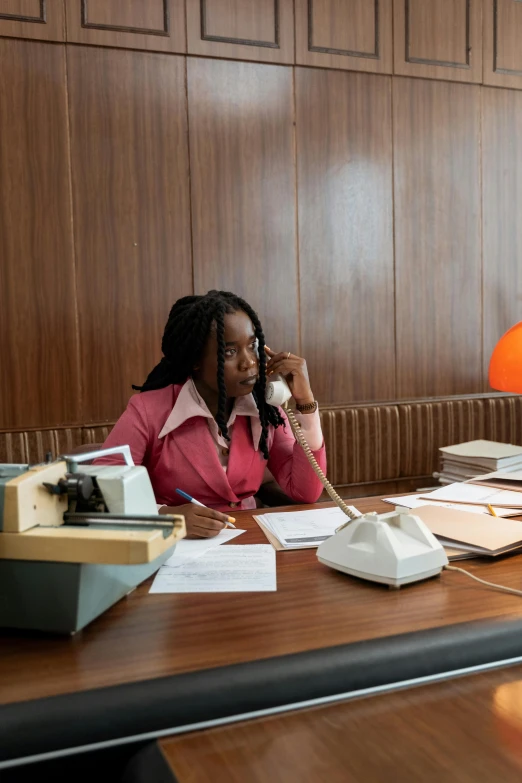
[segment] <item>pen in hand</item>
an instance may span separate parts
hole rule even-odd
[[[193,504],[204,508],[208,508],[203,504],[195,499],[191,496],[180,489],[176,489],[175,492]],[[232,523],[236,520],[232,517],[228,516],[225,524],[230,527],[235,528],[235,525]]]

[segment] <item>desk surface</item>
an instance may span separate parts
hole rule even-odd
[[[439,578],[394,591],[347,577],[318,563],[315,549],[277,553],[277,592],[253,594],[175,595],[148,595],[151,579],[74,637],[54,637],[14,631],[0,631],[0,705],[150,679],[306,651],[487,618],[522,619],[522,599],[483,587],[462,575],[446,572]],[[492,561],[467,561],[465,567],[484,578],[514,587],[521,588],[522,562],[520,555]],[[267,542],[251,515],[243,512],[237,514],[238,526],[248,529],[238,540],[236,545]],[[390,510],[390,506],[374,498],[356,500],[359,510]]]
[[[179,783],[239,783],[269,780],[273,783],[328,781],[332,783],[380,783],[387,780],[411,783],[479,783],[485,781],[519,782],[522,776],[522,665],[513,668],[335,705],[273,717],[161,740],[160,746]]]

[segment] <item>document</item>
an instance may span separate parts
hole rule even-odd
[[[172,567],[178,567],[183,564],[199,557],[215,547],[228,542],[245,532],[244,530],[226,528],[213,538],[208,539],[204,538],[200,539],[183,539],[178,542],[172,555],[164,564],[161,568]]]
[[[258,515],[254,517],[269,539],[277,549],[288,549],[317,548],[320,543],[333,535],[337,527],[347,521],[347,517],[342,510],[336,507],[321,509],[313,509],[304,511],[272,513]]]
[[[466,483],[456,483],[443,486],[433,492],[422,496],[431,500],[441,500],[447,502],[485,505],[490,504],[495,508],[498,506],[513,509],[522,508],[522,493],[515,491],[498,490],[490,487],[464,482]]]
[[[241,592],[259,592],[276,591],[276,554],[272,546],[264,544],[223,547],[216,547],[209,550],[201,556],[174,568],[162,567],[158,573],[149,593],[218,593]]]
[[[419,494],[383,499],[383,502],[399,507],[414,509],[427,505],[435,505],[447,508],[453,508],[458,510],[489,515],[490,513],[486,505],[479,505],[467,504],[460,502],[447,502],[434,498],[431,494]],[[498,517],[518,516],[521,515],[521,509],[497,507],[493,507]]]

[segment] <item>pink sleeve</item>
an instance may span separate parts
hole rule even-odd
[[[285,423],[285,427],[281,426],[275,430],[268,463],[268,468],[283,491],[294,500],[303,503],[313,503],[317,501],[323,489],[322,483],[316,475],[301,446],[296,442],[286,415],[283,410],[279,409]],[[323,441],[321,447],[317,449],[312,449],[315,458],[322,470],[326,475],[326,453]],[[310,422],[310,429],[313,433],[315,442],[310,445],[317,445],[317,426],[320,433],[320,425],[317,413],[317,422]],[[301,421],[305,419],[305,415],[299,417]],[[306,436],[305,427],[302,432]],[[309,417],[316,414],[308,414]]]
[[[103,445],[106,448],[122,445],[129,445],[133,459],[136,465],[144,464],[146,454],[149,444],[149,429],[145,410],[138,394],[131,398],[125,411],[116,423]],[[94,464],[102,464],[106,465],[117,464],[124,464],[123,456],[113,455],[97,459]]]
[[[324,441],[320,421],[319,410],[317,410],[313,413],[304,414],[297,411],[294,412],[295,417],[300,425],[302,433],[306,440],[312,451],[320,450]]]

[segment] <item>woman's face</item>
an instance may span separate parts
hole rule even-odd
[[[224,378],[228,397],[237,397],[250,394],[258,377],[258,363],[257,346],[254,328],[250,319],[243,310],[224,315],[225,364],[224,369]],[[217,379],[217,334],[214,326],[208,338],[200,361],[194,370],[193,377],[198,380],[203,382],[214,391],[218,392]]]

